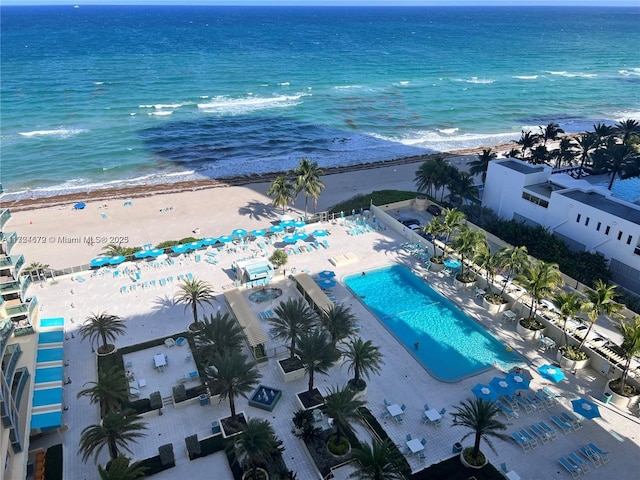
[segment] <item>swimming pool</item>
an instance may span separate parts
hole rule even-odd
[[[404,266],[395,265],[344,278],[344,283],[359,297],[378,319],[423,365],[432,376],[441,381],[454,382],[489,369],[497,362],[506,367],[521,365],[524,361],[517,353],[513,352],[426,283]],[[417,341],[418,349],[413,348]]]

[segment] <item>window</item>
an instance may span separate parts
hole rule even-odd
[[[621,240],[623,233],[622,231],[619,231],[617,238],[619,240]]]
[[[578,214],[576,219],[576,223],[579,223],[581,218],[581,214]]]
[[[609,235],[610,231],[610,226],[607,226],[605,230],[605,235]]]
[[[629,235],[627,239],[627,245],[630,245],[632,241],[632,235]]]
[[[601,226],[601,222],[598,222],[597,224],[596,231],[600,231]]]
[[[585,221],[585,226],[588,226],[590,221],[590,219],[588,216]]]
[[[522,197],[524,199],[530,202],[540,206],[544,208],[548,208],[548,201],[537,197],[530,194],[526,192],[523,192]]]

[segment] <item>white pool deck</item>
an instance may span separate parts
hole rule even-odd
[[[89,313],[105,311],[121,316],[127,323],[127,336],[117,338],[116,344],[121,347],[183,332],[190,322],[190,312],[172,302],[177,285],[158,286],[120,294],[120,288],[133,282],[127,279],[85,275],[82,284],[65,276],[35,289],[44,317],[65,317],[65,357],[70,361],[64,372],[72,381],[65,389],[64,397],[69,408],[62,415],[67,428],[58,435],[52,434],[32,441],[32,448],[59,443],[61,437],[64,444],[64,479],[97,479],[93,458],[85,464],[77,453],[82,428],[100,421],[98,407],[85,398],[75,398],[84,383],[96,379],[96,357],[87,342],[81,342],[77,329]],[[394,442],[403,448],[408,432],[415,438],[426,437],[425,462],[420,463],[416,456],[407,456],[414,471],[452,456],[452,445],[468,431],[451,425],[451,416],[446,413],[440,428],[422,423],[423,404],[427,401],[431,407],[451,412],[453,406],[472,395],[470,389],[479,382],[487,382],[501,372],[494,369],[456,383],[442,383],[432,378],[421,366],[340,282],[334,289],[337,300],[351,307],[362,327],[360,335],[380,346],[385,362],[381,375],[372,377],[368,383],[367,406],[379,419],[384,399],[407,406],[405,422],[399,426],[394,420],[380,421]],[[570,475],[558,463],[557,458],[591,442],[610,452],[610,462],[589,475],[594,478],[635,479],[640,465],[640,420],[611,406],[598,403],[606,379],[588,368],[556,385],[533,373],[532,388],[549,387],[562,395],[560,403],[549,411],[529,414],[521,413],[518,419],[509,421],[508,434],[539,421],[550,423],[551,416],[572,409],[569,401],[583,395],[599,404],[602,418],[584,421],[584,428],[566,435],[559,433],[557,440],[525,454],[514,441],[493,440],[497,455],[485,445],[482,449],[497,468],[503,462],[523,479],[569,479]],[[170,406],[164,408],[164,415],[147,417],[147,436],[131,446],[134,461],[155,455],[159,445],[173,443],[177,466],[153,477],[160,480],[191,477],[224,480],[232,478],[225,456],[220,453],[189,462],[183,438],[196,433],[200,439],[210,435],[210,421],[229,415],[228,401],[202,406],[198,404],[177,409]],[[416,268],[415,259],[399,248],[405,239],[390,230],[351,236],[342,225],[323,224],[331,233],[327,238],[330,248],[290,257],[286,269],[308,270],[311,275],[326,269],[335,270],[338,280],[347,275],[398,262]],[[270,362],[260,365],[261,383],[283,390],[283,397],[272,413],[251,407],[243,397],[236,400],[237,409],[252,417],[268,419],[285,445],[284,459],[288,467],[297,472],[300,480],[319,478],[302,442],[291,433],[291,417],[297,406],[293,394],[306,388],[307,378],[284,384],[276,370],[275,359],[287,355],[281,345],[269,344]],[[522,354],[531,368],[553,361],[554,352],[539,350],[536,344],[523,341],[516,333],[514,323],[503,323],[501,315],[489,316],[471,292],[462,294],[457,292],[450,279],[436,273],[426,273],[426,280],[483,325],[507,346]],[[188,346],[163,346],[134,354],[131,368],[137,380],[143,378],[148,382],[141,395],[160,389],[164,397],[180,376],[196,367],[187,357]],[[226,309],[221,288],[232,283],[231,262],[246,256],[248,252],[220,253],[218,265],[186,259],[171,266],[142,270],[142,281],[189,273],[214,285],[220,302],[206,309],[207,314]],[[285,292],[280,299],[261,304],[248,302],[255,313],[271,309],[281,300],[297,295],[291,280],[279,275],[274,283]],[[316,386],[322,390],[345,383],[349,377],[346,367],[335,366],[328,376],[316,375]],[[354,251],[358,261],[335,267],[329,263],[329,257]],[[166,353],[170,360],[162,374],[152,367],[153,354]],[[351,466],[336,473],[336,478],[346,478]],[[107,459],[106,449],[97,460],[104,465]],[[365,428],[357,427],[357,431],[366,438]],[[468,446],[473,440],[469,438],[463,443]],[[268,324],[260,320],[267,333]]]

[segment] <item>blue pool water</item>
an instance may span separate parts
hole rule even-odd
[[[504,345],[404,266],[396,265],[345,278],[344,282],[365,304],[383,324],[423,365],[430,374],[441,381],[454,382],[492,367],[495,362],[507,367],[523,364],[523,359]],[[419,349],[413,348],[418,341]]]

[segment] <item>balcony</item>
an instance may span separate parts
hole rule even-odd
[[[15,301],[7,301],[4,309],[7,317],[12,319],[17,317],[24,316],[30,316],[34,309],[37,304],[37,300],[35,297],[27,299],[25,302]]]
[[[3,357],[2,364],[2,369],[6,378],[13,377],[17,363],[22,353],[22,351],[19,344],[13,344],[8,346]]]
[[[4,347],[13,333],[14,325],[11,319],[0,319],[0,352],[4,351]],[[1,309],[1,304],[0,307]]]
[[[20,298],[25,298],[27,290],[32,283],[31,277],[22,276],[18,279],[20,280],[12,281],[0,284],[0,295],[19,294]]]
[[[0,254],[9,255],[13,247],[17,242],[18,238],[16,232],[3,233],[5,232],[0,232]]]
[[[3,209],[0,213],[0,230],[4,230],[4,228],[9,220],[11,219],[11,214],[9,209]]]
[[[23,254],[18,255],[6,256],[0,259],[0,269],[10,269],[13,271],[13,275],[14,279],[18,277],[19,272],[24,264],[25,260]]]

